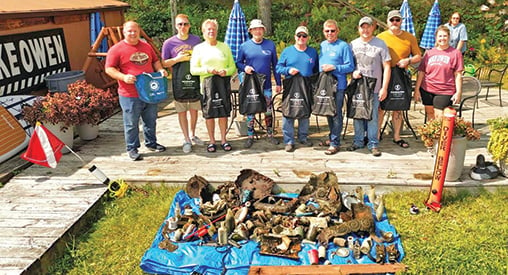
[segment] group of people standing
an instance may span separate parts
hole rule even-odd
[[[228,77],[238,71],[241,79],[244,74],[262,74],[267,78],[263,87],[263,94],[267,103],[267,110],[264,114],[268,141],[275,145],[281,143],[273,136],[272,99],[272,74],[275,81],[275,93],[282,93],[282,76],[287,79],[299,74],[305,78],[320,72],[330,72],[337,80],[335,99],[337,110],[335,115],[326,117],[330,130],[328,139],[320,144],[328,147],[324,154],[335,155],[341,148],[340,136],[343,126],[342,112],[348,73],[354,79],[369,77],[377,79],[373,94],[372,119],[354,119],[354,142],[347,150],[352,151],[367,147],[373,156],[380,156],[379,142],[380,128],[384,114],[378,104],[388,96],[391,68],[396,66],[407,69],[409,65],[420,63],[414,98],[417,102],[421,99],[430,118],[439,116],[443,108],[460,100],[463,64],[461,52],[450,47],[450,30],[442,25],[436,33],[436,47],[426,53],[423,58],[415,36],[401,29],[402,17],[398,10],[389,11],[387,19],[388,29],[375,37],[376,22],[370,17],[362,17],[357,25],[359,36],[349,44],[338,38],[340,28],[335,20],[329,19],[323,23],[323,35],[325,39],[320,45],[320,51],[308,46],[309,30],[304,26],[298,26],[295,31],[294,44],[284,49],[278,59],[274,42],[264,37],[266,29],[261,20],[255,19],[250,22],[249,29],[252,38],[241,45],[235,61],[227,44],[217,40],[218,22],[208,18],[201,25],[204,42],[198,36],[190,34],[190,22],[187,15],[179,14],[175,19],[177,34],[165,41],[162,47],[162,61],[158,60],[152,48],[140,38],[140,27],[133,21],[125,22],[123,31],[125,39],[110,49],[106,61],[106,73],[119,82],[120,103],[123,113],[125,140],[129,157],[133,160],[143,159],[137,150],[140,146],[138,122],[142,118],[145,146],[152,151],[162,152],[166,148],[156,142],[155,123],[157,116],[157,105],[145,103],[137,99],[134,83],[137,75],[143,72],[159,71],[166,77],[166,68],[172,68],[173,77],[198,76],[202,87],[206,79],[213,76]],[[202,107],[203,86],[200,93],[195,91],[184,95],[174,87],[175,107],[184,139],[182,150],[186,153],[192,152],[192,145],[205,145],[196,135],[197,114]],[[287,152],[293,152],[297,146],[314,146],[308,138],[309,118],[298,118],[298,131],[295,139],[294,127],[295,119],[283,116],[282,121],[283,141]],[[217,120],[220,133],[220,146],[225,152],[233,149],[226,137],[229,114],[216,117],[205,117],[209,141],[205,149],[211,153],[216,152],[215,125]],[[410,145],[399,136],[402,126],[402,111],[392,111],[393,142],[404,149]],[[248,134],[244,147],[249,148],[254,144],[254,114],[248,114],[247,118]],[[175,75],[175,71],[183,72],[183,74]]]

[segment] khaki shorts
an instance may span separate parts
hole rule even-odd
[[[201,110],[201,104],[200,100],[196,100],[198,101],[190,102],[183,102],[175,101],[175,108],[178,113],[188,111],[192,109],[193,110]]]

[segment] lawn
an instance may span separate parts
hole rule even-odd
[[[426,200],[429,191],[396,192],[384,194],[385,204],[389,219],[401,235],[406,255],[403,261],[409,268],[407,274],[507,274],[508,253],[507,249],[508,231],[508,188],[503,188],[491,192],[480,190],[455,192],[445,189],[442,201],[443,206],[439,214],[425,209],[422,202]],[[104,216],[91,226],[90,230],[69,243],[65,256],[50,268],[52,274],[144,274],[139,267],[140,259],[151,243],[158,229],[166,216],[173,196],[180,189],[169,186],[147,186],[130,190],[128,195],[119,199],[107,201],[104,205]],[[414,202],[420,209],[420,213],[416,215],[410,214],[409,207]]]

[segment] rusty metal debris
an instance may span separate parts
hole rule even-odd
[[[186,204],[180,209],[180,204],[176,204],[173,217],[169,217],[162,229],[163,241],[159,242],[159,247],[166,250],[177,249],[176,242],[200,240],[199,244],[206,246],[230,246],[241,247],[244,241],[251,240],[259,242],[260,254],[299,259],[298,254],[304,244],[319,245],[322,264],[326,261],[326,249],[334,249],[330,256],[348,257],[351,252],[356,260],[365,255],[374,260],[369,253],[374,245],[376,252],[376,262],[384,263],[387,256],[389,262],[397,261],[400,255],[395,244],[385,248],[383,242],[390,242],[394,240],[392,232],[382,232],[380,237],[376,236],[375,221],[373,217],[372,208],[363,202],[365,192],[361,187],[356,189],[353,195],[341,192],[336,174],[332,172],[310,175],[309,180],[297,196],[285,196],[271,193],[276,182],[252,169],[244,169],[234,182],[223,183],[214,191],[206,179],[200,176],[194,176],[188,180],[185,190],[190,197],[198,200],[200,213],[194,213],[195,209]],[[369,200],[375,198],[374,188],[369,188],[368,193]],[[328,247],[333,238],[332,248]],[[377,216],[380,217],[381,209]]]
[[[270,234],[262,237],[260,241],[260,254],[267,255],[284,257],[294,259],[299,259],[298,253],[301,249],[301,239],[296,236],[278,236]]]

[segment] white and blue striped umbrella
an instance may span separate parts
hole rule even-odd
[[[441,23],[441,17],[439,5],[438,0],[436,0],[433,5],[429,14],[423,34],[422,38],[420,42],[420,47],[426,49],[430,49],[434,47],[435,45],[435,33],[437,29]]]
[[[414,36],[416,36],[415,30],[414,28],[413,19],[410,7],[408,1],[409,0],[404,0],[401,6],[400,11],[400,12],[402,16],[402,20],[401,29],[410,33]]]
[[[233,56],[236,61],[238,51],[242,43],[249,39],[249,35],[247,26],[245,16],[238,0],[235,0],[233,6],[229,19],[227,28],[225,36],[225,42],[230,48],[232,52]]]

